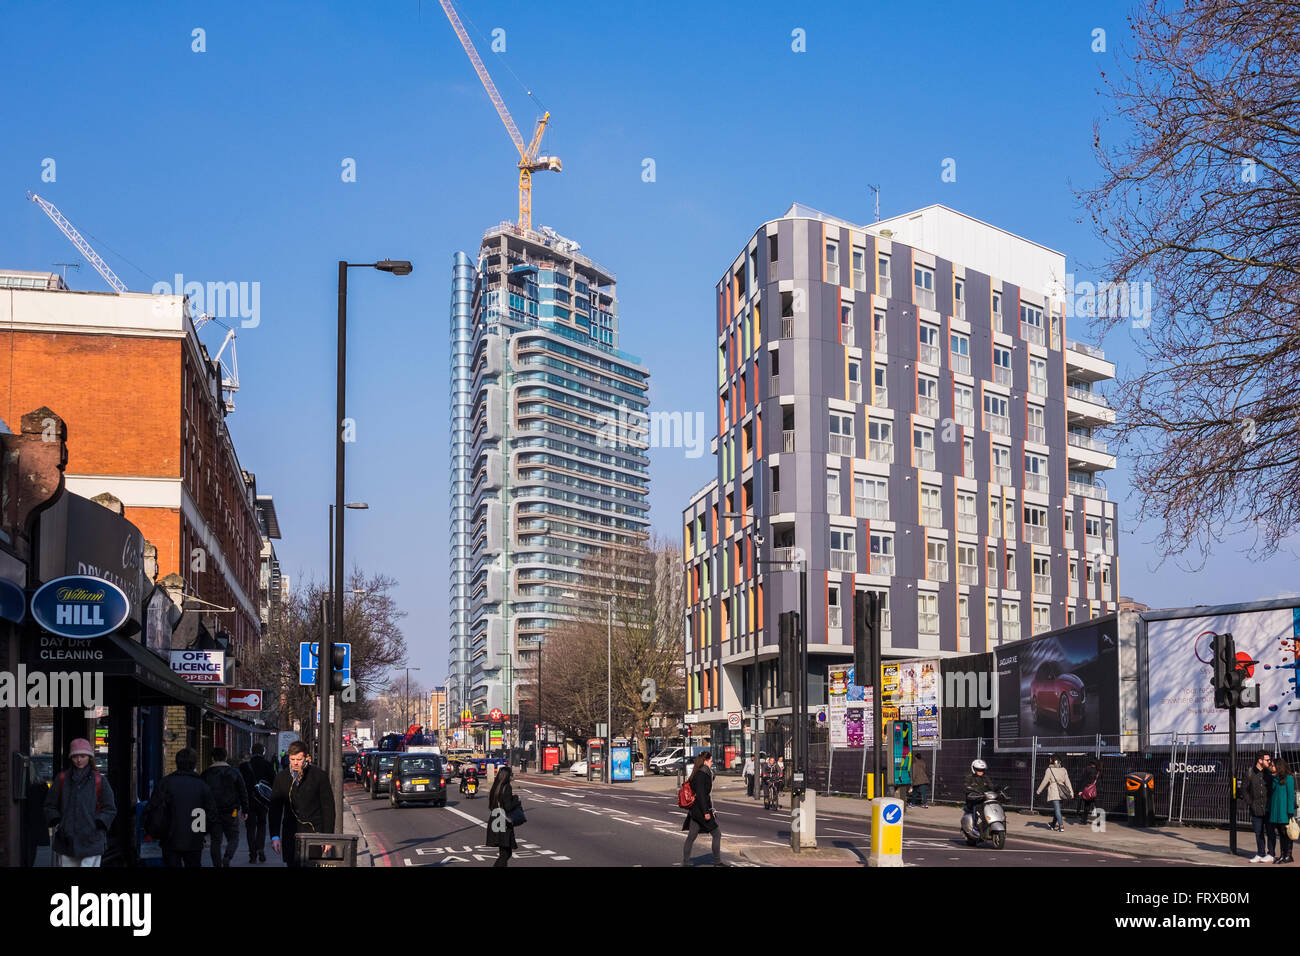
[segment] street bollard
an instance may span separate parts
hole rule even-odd
[[[902,838],[903,805],[900,800],[890,797],[882,797],[872,800],[871,837],[871,845],[868,860],[868,867],[902,867],[903,863],[901,854]]]

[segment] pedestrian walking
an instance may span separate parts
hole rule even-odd
[[[914,751],[912,762],[912,785],[914,797],[913,806],[929,807],[929,790],[931,782],[928,765],[923,755]]]
[[[746,757],[743,767],[743,775],[746,782],[746,792],[748,797],[754,797],[755,761],[754,755],[751,754]]]
[[[196,750],[186,747],[175,755],[176,771],[164,778],[154,789],[144,810],[145,831],[161,842],[164,867],[201,867],[203,850],[209,832],[216,826],[217,812],[211,789],[196,772],[198,757]]]
[[[239,839],[239,822],[248,818],[249,804],[247,789],[242,775],[227,762],[227,751],[221,747],[212,747],[212,762],[201,777],[211,790],[218,815],[210,828],[210,846],[213,868],[229,867],[237,851]],[[223,839],[227,844],[223,854],[222,849]]]
[[[289,769],[278,772],[273,785],[268,814],[268,826],[273,851],[281,856],[288,867],[302,866],[302,861],[297,858],[295,835],[299,832],[329,833],[333,831],[336,815],[335,798],[326,773],[311,765],[307,747],[300,739],[288,746]]]
[[[521,800],[513,794],[511,768],[504,764],[496,773],[489,795],[489,815],[485,845],[498,848],[498,857],[493,867],[507,867],[513,852],[518,846],[514,831],[517,819],[521,819],[522,809]]]
[[[1256,753],[1256,761],[1247,773],[1244,782],[1244,796],[1249,806],[1258,852],[1249,862],[1256,863],[1261,862],[1270,863],[1274,861],[1273,853],[1276,843],[1275,832],[1268,825],[1269,805],[1274,783],[1273,779],[1271,752],[1262,749]],[[1265,847],[1267,837],[1267,853]]]
[[[1054,820],[1049,828],[1063,832],[1064,824],[1061,808],[1061,801],[1073,796],[1074,792],[1067,773],[1062,766],[1059,756],[1054,756],[1045,771],[1043,779],[1036,792],[1041,793],[1047,789],[1047,800],[1053,805]]]
[[[116,806],[112,787],[96,767],[92,748],[85,738],[76,738],[70,744],[67,768],[58,774],[45,796],[44,811],[47,824],[53,829],[50,843],[56,865],[63,867],[100,867],[106,847],[108,830],[116,816]]]
[[[1087,762],[1081,781],[1082,785],[1077,792],[1077,808],[1079,819],[1081,823],[1090,821],[1093,813],[1098,793],[1100,766],[1098,760],[1092,758]]]
[[[713,773],[711,752],[705,750],[696,756],[692,773],[687,784],[695,798],[688,809],[682,829],[688,833],[683,849],[682,866],[691,866],[691,850],[697,836],[701,833],[709,833],[712,838],[712,857],[714,866],[724,866],[721,855],[721,832],[711,800]]]
[[[248,814],[245,821],[246,837],[250,863],[267,861],[264,852],[270,792],[275,780],[275,770],[265,756],[265,744],[258,743],[253,746],[252,753],[240,767],[248,796]]]
[[[1273,771],[1274,783],[1269,802],[1269,822],[1278,839],[1280,853],[1274,862],[1278,864],[1287,864],[1293,862],[1292,854],[1293,840],[1288,828],[1294,824],[1296,813],[1296,790],[1295,779],[1285,759],[1279,756],[1273,763]]]

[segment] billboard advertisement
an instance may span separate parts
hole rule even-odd
[[[1083,737],[1120,734],[1119,677],[1116,618],[1112,615],[1092,622],[1042,634],[1030,639],[1002,645],[994,649],[997,686],[996,738],[998,747],[1029,746],[1029,738]]]
[[[912,722],[913,727],[911,745],[923,747],[939,745],[940,669],[939,660],[914,660],[901,662],[896,665],[898,670],[897,686],[893,702],[897,709],[896,719]]]
[[[1227,729],[1228,710],[1215,709],[1211,680],[1213,669],[1211,642],[1213,633],[1232,633],[1238,657],[1258,661],[1248,679],[1259,685],[1260,707],[1240,709],[1236,728],[1242,732],[1276,732],[1282,740],[1293,740],[1300,717],[1300,703],[1296,691],[1297,646],[1300,641],[1300,607],[1255,607],[1235,605],[1222,607],[1186,609],[1187,613],[1167,612],[1176,616],[1153,618],[1144,613],[1148,667],[1147,698],[1147,727],[1152,741],[1174,733],[1193,743],[1219,743]]]
[[[828,699],[827,720],[831,746],[839,748],[849,747],[847,720],[849,680],[850,667],[829,667],[828,672]]]

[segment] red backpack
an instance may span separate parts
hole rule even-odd
[[[95,770],[94,774],[96,805],[95,809],[97,814],[102,812],[102,792],[103,786],[101,773]],[[67,772],[66,770],[59,773],[57,785],[58,795],[56,799],[61,813],[63,809],[62,800],[63,786]]]
[[[695,793],[691,785],[689,779],[682,784],[678,792],[677,798],[679,807],[684,809],[688,809],[695,803]]]

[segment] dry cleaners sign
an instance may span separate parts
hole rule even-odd
[[[189,683],[219,685],[224,685],[224,650],[180,650],[172,649],[170,653],[171,669]]]
[[[82,575],[73,575],[54,579],[38,589],[31,599],[31,613],[37,624],[50,633],[71,639],[90,639],[114,633],[130,616],[130,606],[126,595],[121,588],[101,578]]]

